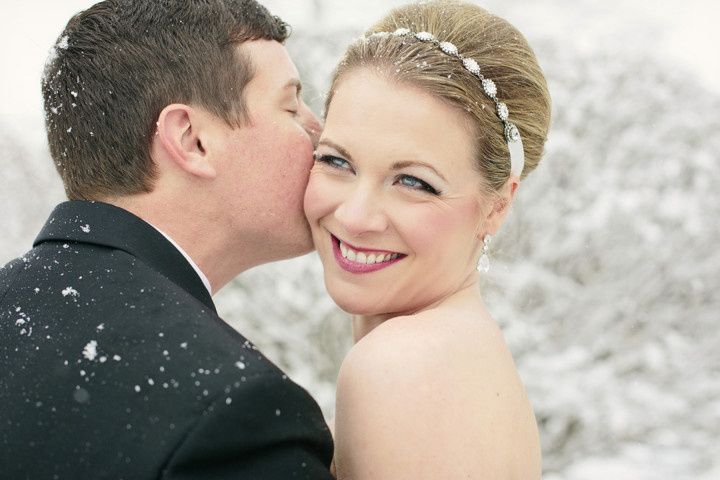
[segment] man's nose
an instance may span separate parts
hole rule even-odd
[[[302,120],[302,125],[305,130],[311,138],[314,148],[316,147],[319,140],[322,129],[321,123],[318,117],[314,114],[310,108],[303,104],[304,110]]]

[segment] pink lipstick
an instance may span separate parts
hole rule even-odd
[[[340,245],[340,241],[338,238],[331,234],[331,240],[333,247],[333,251],[337,262],[341,268],[348,272],[356,274],[371,273],[385,268],[396,263],[406,256],[399,253],[397,258],[390,260],[372,264],[366,264],[352,261],[344,257],[343,257]],[[377,252],[379,251],[357,248],[344,242],[343,243],[356,252]]]

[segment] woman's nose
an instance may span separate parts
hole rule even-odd
[[[375,192],[371,189],[358,185],[338,206],[334,212],[334,216],[347,233],[354,236],[361,236],[368,233],[377,233],[385,231],[388,226],[388,221],[378,192]]]

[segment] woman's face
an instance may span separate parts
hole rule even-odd
[[[462,115],[454,109],[416,88],[391,82],[364,68],[346,74],[339,83],[329,107],[324,131],[320,139],[304,202],[314,241],[324,267],[325,282],[330,295],[343,310],[356,314],[403,314],[415,312],[436,303],[472,281],[484,231],[484,219],[491,208],[483,199],[481,176],[473,167],[473,139]]]

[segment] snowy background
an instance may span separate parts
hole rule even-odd
[[[533,2],[486,0],[481,5],[513,22],[530,40],[548,77],[554,104],[554,122],[545,159],[522,187],[510,221],[492,249],[493,267],[483,284],[489,307],[503,327],[536,410],[542,436],[546,480],[719,480],[720,472],[720,204],[720,54],[719,8],[714,1],[537,0]],[[0,33],[0,183],[0,265],[27,250],[53,205],[63,199],[62,189],[45,148],[40,93],[40,75],[47,52],[71,14],[94,3],[82,0],[7,2],[0,4],[4,25]],[[334,381],[339,363],[350,345],[350,324],[323,291],[319,261],[313,255],[248,271],[215,297],[221,313],[315,395],[328,416],[332,416]],[[330,73],[344,46],[398,1],[265,0],[265,4],[295,26],[289,46],[307,85],[306,99],[319,114]]]

